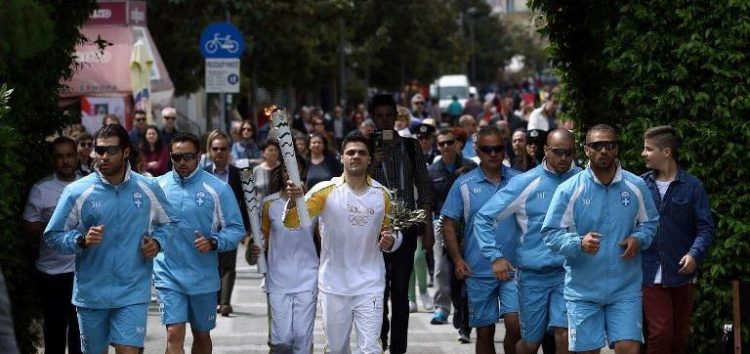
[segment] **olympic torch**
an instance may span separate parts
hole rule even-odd
[[[284,161],[287,173],[294,184],[301,185],[301,181],[298,168],[296,157],[294,141],[289,126],[286,112],[281,109],[276,109],[276,107],[271,107],[271,118],[273,127],[276,129],[276,134]],[[296,199],[296,205],[298,212],[300,224],[301,227],[306,227],[312,225],[305,202],[304,197],[300,197]]]
[[[240,169],[240,174],[243,192],[251,228],[251,231],[254,243],[260,247],[263,251],[263,243],[261,231],[260,220],[261,204],[257,196],[255,182],[253,178],[252,170],[248,168]],[[267,269],[265,257],[262,250],[257,261],[258,273],[266,273]]]

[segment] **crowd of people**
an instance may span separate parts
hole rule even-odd
[[[36,262],[44,312],[44,341],[47,353],[100,353],[112,345],[118,353],[137,353],[144,345],[148,306],[154,286],[166,332],[166,353],[183,353],[187,322],[194,336],[192,353],[211,353],[216,315],[230,316],[238,243],[248,242],[246,260],[252,264],[264,253],[268,267],[264,284],[269,306],[269,345],[273,353],[311,353],[316,309],[321,309],[327,352],[348,354],[351,329],[356,332],[359,353],[407,353],[409,316],[421,307],[432,312],[432,325],[447,324],[451,313],[458,340],[468,344],[475,328],[476,353],[495,353],[495,329],[500,319],[505,327],[503,347],[505,353],[537,353],[595,352],[609,344],[618,353],[639,353],[644,342],[648,353],[684,353],[691,319],[693,288],[714,233],[705,189],[679,163],[680,133],[665,125],[646,130],[642,155],[649,173],[639,177],[620,166],[618,133],[604,123],[588,129],[584,141],[576,141],[571,123],[557,119],[560,103],[552,90],[531,96],[512,91],[454,102],[444,111],[419,93],[407,97],[379,93],[348,111],[339,105],[327,113],[316,107],[302,107],[290,117],[301,184],[291,181],[269,121],[257,128],[252,120],[237,122],[228,133],[215,129],[201,137],[177,131],[175,108],[161,111],[162,128],[147,124],[145,111],[135,110],[133,130],[127,131],[116,116],[106,116],[98,132],[57,137],[49,146],[55,173],[33,185],[23,217],[25,233],[39,245]],[[239,168],[251,169],[260,200],[263,244],[253,244]],[[392,223],[395,204],[426,213],[426,222],[401,227]],[[313,225],[300,224],[298,198],[304,198]],[[581,145],[588,161],[584,167],[575,154]]]

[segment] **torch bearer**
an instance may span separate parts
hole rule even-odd
[[[296,158],[294,141],[288,123],[286,111],[272,107],[271,118],[273,127],[276,129],[276,134],[289,178],[297,185],[301,185],[301,181]],[[300,224],[301,227],[306,227],[312,225],[305,202],[304,197],[300,197],[296,199],[296,205],[298,212]]]
[[[243,192],[251,228],[251,231],[254,243],[260,247],[263,251],[263,245],[260,222],[260,217],[261,205],[257,196],[255,182],[253,178],[252,170],[248,168],[240,169],[240,174]],[[262,250],[257,261],[258,273],[266,273],[267,269],[265,257]]]

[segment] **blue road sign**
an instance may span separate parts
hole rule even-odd
[[[239,77],[237,74],[231,73],[233,74],[229,74],[227,78],[228,83],[234,85],[238,83],[239,81]]]
[[[244,40],[242,34],[235,26],[228,22],[217,22],[210,25],[202,31],[200,39],[200,50],[204,58],[240,58],[245,46]]]

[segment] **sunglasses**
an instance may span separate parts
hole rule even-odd
[[[436,143],[441,147],[453,146],[455,142],[454,138],[453,140],[447,140],[440,142]]]
[[[163,119],[166,120],[175,120],[176,118],[177,117],[168,116],[164,116]]]
[[[84,147],[89,147],[93,146],[93,143],[91,142],[83,142],[79,143],[79,146]]]
[[[557,156],[559,157],[568,156],[573,156],[574,152],[574,149],[554,148],[550,148],[549,150]]]
[[[119,154],[122,148],[118,145],[114,145],[112,146],[95,146],[94,149],[96,154],[102,157],[105,153],[111,156]]]
[[[608,150],[613,150],[618,147],[618,142],[616,141],[596,141],[598,142],[594,142],[586,144],[588,147],[596,151],[601,151],[605,148]]]
[[[495,153],[500,153],[504,151],[505,147],[501,145],[496,145],[494,146],[479,146],[478,149],[479,150],[484,153],[488,154]]]
[[[225,147],[211,147],[212,151],[216,152],[220,152],[221,150],[221,152],[229,150]]]
[[[186,153],[178,154],[172,153],[171,156],[172,161],[177,162],[183,160],[186,162],[190,162],[196,159],[197,155],[196,153]]]

